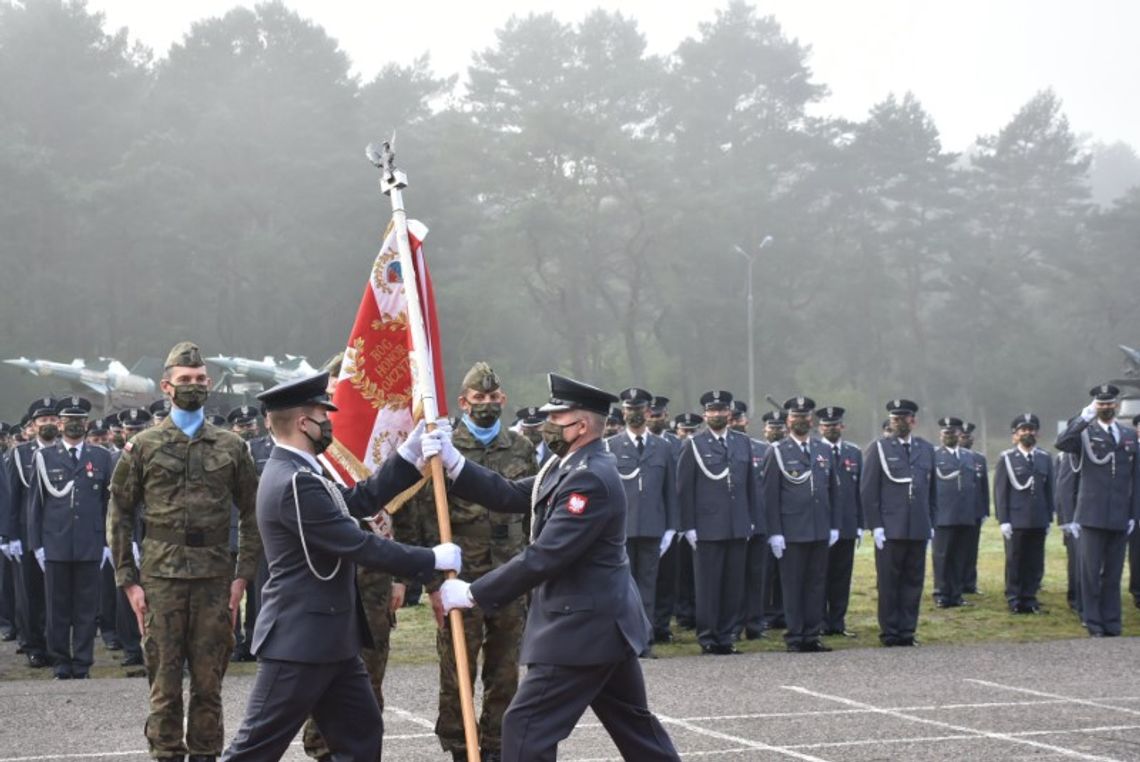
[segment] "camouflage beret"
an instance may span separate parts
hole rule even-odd
[[[205,365],[198,346],[191,342],[183,341],[175,345],[170,351],[166,359],[164,367],[166,369],[173,367],[201,367]]]
[[[463,378],[463,389],[470,389],[485,392],[491,392],[500,388],[500,382],[497,376],[491,367],[486,362],[476,362]]]

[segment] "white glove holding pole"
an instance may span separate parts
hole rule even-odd
[[[21,558],[23,554],[23,549],[21,540],[17,539],[12,539],[9,544],[9,552],[12,560],[17,560]]]
[[[1000,530],[1002,535],[1005,540],[1011,540],[1013,532],[1012,524],[1007,522],[1000,524]]]
[[[768,542],[774,557],[780,559],[786,549],[786,544],[785,537],[781,534],[769,536]]]
[[[42,571],[46,571],[45,562],[45,553],[43,547],[35,549],[34,554],[36,560]]]
[[[432,550],[435,557],[434,569],[440,571],[453,571],[457,573],[461,572],[461,550],[458,545],[449,542],[434,546]]]
[[[441,601],[445,612],[449,612],[453,609],[469,609],[474,606],[474,602],[469,593],[470,583],[457,579],[445,580],[440,589]]]
[[[877,550],[882,550],[886,540],[884,527],[875,527],[872,532],[874,543]]]
[[[670,546],[676,534],[675,530],[668,528],[662,537],[659,547],[659,558],[665,554]]]
[[[100,564],[100,570],[108,563],[112,561],[112,556],[110,548],[107,546],[105,546],[102,554],[102,558]]]
[[[448,478],[454,479],[458,477],[465,463],[465,459],[452,444],[450,432],[439,428],[425,434],[422,439],[422,454],[425,461],[429,460],[436,455],[440,457]]]
[[[10,561],[12,560],[9,543],[5,542],[6,543],[0,543],[0,552],[4,557],[6,559]]]
[[[684,532],[684,537],[689,543],[695,551],[698,542],[697,533],[695,529],[691,529]]]
[[[830,529],[829,532],[828,546],[829,548],[835,545],[839,538],[839,529]]]
[[[422,419],[413,429],[403,443],[398,446],[397,453],[406,461],[418,469],[422,469],[424,464],[425,459],[422,453],[422,446],[421,442],[426,430],[425,424]]]

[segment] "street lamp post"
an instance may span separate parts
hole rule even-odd
[[[748,398],[747,403],[750,416],[755,415],[755,397],[754,318],[753,269],[755,254],[748,253],[740,245],[735,245],[734,250],[746,259],[747,267],[747,294],[746,298],[747,320],[747,338],[748,350],[747,354],[748,372]],[[771,245],[774,240],[770,234],[763,238],[758,247],[757,252]]]

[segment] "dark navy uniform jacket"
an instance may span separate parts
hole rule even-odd
[[[828,541],[831,529],[838,529],[839,523],[838,507],[835,501],[835,476],[830,447],[812,436],[807,442],[809,454],[805,455],[799,443],[789,436],[773,444],[766,453],[763,467],[764,503],[767,529],[770,536],[783,535],[787,543]]]
[[[676,489],[676,466],[672,448],[668,441],[647,432],[643,434],[644,449],[640,456],[635,441],[624,431],[607,439],[606,446],[615,458],[627,501],[627,515],[626,532],[627,538],[661,538],[668,529],[678,530],[680,523],[679,507]]]
[[[520,656],[520,662],[581,666],[622,661],[630,651],[640,654],[647,646],[650,626],[630,571],[625,542],[626,499],[613,454],[606,451],[602,440],[595,440],[569,454],[538,477],[513,481],[468,460],[452,486],[453,493],[494,510],[519,513],[534,510],[532,541],[517,556],[473,582],[470,590],[479,607],[492,613],[531,589],[532,593]]]
[[[862,481],[862,499],[868,525],[872,529],[882,527],[888,540],[929,540],[937,507],[937,492],[934,470],[934,448],[928,441],[912,435],[909,460],[903,445],[897,437],[879,439],[870,444],[865,453]]]
[[[758,492],[750,437],[726,428],[724,447],[717,443],[711,431],[703,431],[684,442],[680,452],[677,479],[680,502],[682,530],[696,529],[698,541],[715,541],[747,538],[764,526],[762,495]]]
[[[1028,456],[1015,446],[1001,453],[997,461],[994,476],[994,498],[996,515],[999,523],[1008,523],[1017,529],[1041,529],[1050,525],[1054,507],[1054,478],[1052,458],[1045,450],[1035,447]]]
[[[1130,520],[1140,518],[1140,460],[1138,456],[1136,431],[1115,422],[1120,438],[1119,442],[1097,422],[1090,422],[1078,417],[1071,420],[1056,442],[1056,449],[1077,455],[1077,490],[1075,520],[1079,525],[1114,531],[1125,531]]]
[[[1077,473],[1074,469],[1079,460],[1076,456],[1063,452],[1057,454],[1054,466],[1055,475],[1054,496],[1056,519],[1059,524],[1069,524],[1073,522],[1076,508],[1077,482]]]
[[[431,549],[408,547],[361,530],[355,518],[370,517],[395,496],[421,479],[419,471],[397,454],[389,457],[373,475],[350,489],[336,486],[312,471],[308,461],[294,452],[275,446],[259,482],[256,507],[258,525],[269,568],[269,577],[262,589],[261,607],[254,632],[253,651],[258,657],[307,663],[332,663],[358,656],[361,647],[374,645],[354,579],[356,562],[414,580],[427,581],[433,573],[435,558]],[[325,484],[342,494],[344,510]],[[319,579],[310,568],[305,549],[315,571],[328,580]],[[304,545],[298,522],[298,504]]]
[[[112,454],[100,446],[83,444],[77,464],[73,464],[64,444],[56,441],[52,446],[40,449],[33,460],[34,470],[29,502],[29,543],[32,549],[44,548],[45,561],[62,562],[101,561],[106,543],[106,515],[112,464]]]
[[[972,452],[963,448],[958,448],[956,453],[942,445],[935,449],[937,497],[937,512],[935,518],[935,526],[974,526],[977,521],[981,501],[988,503],[986,488],[978,473],[978,464]]]
[[[863,509],[860,482],[863,465],[863,453],[857,446],[841,439],[839,457],[835,458],[834,447],[829,441],[822,442],[832,453],[836,477],[835,499],[838,512],[840,539],[854,539],[858,530],[863,529],[867,526]]]
[[[758,497],[760,508],[758,512],[758,520],[753,529],[753,536],[762,536],[767,534],[767,517],[764,508],[764,472],[765,458],[771,446],[768,442],[754,438],[749,439],[752,451],[753,476],[755,493]]]
[[[3,523],[0,527],[0,534],[10,539],[19,539],[25,547],[27,553],[30,546],[27,521],[30,496],[30,489],[33,479],[33,458],[40,445],[37,439],[32,441],[21,443],[9,451],[5,467],[8,478],[8,496],[4,503],[6,507]]]
[[[979,524],[986,517],[990,515],[990,493],[988,463],[984,455],[979,452],[966,448],[959,447],[960,452],[968,453],[973,459],[976,476],[978,480],[979,488],[977,493],[978,501],[977,519]]]

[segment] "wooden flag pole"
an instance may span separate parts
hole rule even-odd
[[[390,196],[402,277],[407,298],[409,328],[412,339],[412,368],[413,384],[422,390],[422,409],[427,431],[435,430],[439,411],[432,359],[429,353],[426,328],[407,227],[407,219],[401,192],[407,185],[407,176],[394,167],[393,139],[378,147],[368,145],[366,156],[382,173],[380,184],[383,194]],[[456,665],[466,749],[468,762],[480,762],[479,742],[476,726],[472,683],[462,613],[459,609],[453,609],[448,614]],[[428,460],[431,473],[441,543],[452,542],[452,536],[443,463],[438,455]],[[451,580],[458,575],[450,570],[446,576]]]

